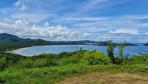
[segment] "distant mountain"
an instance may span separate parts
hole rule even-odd
[[[86,44],[98,46],[107,46],[108,42],[109,41],[95,41],[85,40],[81,40],[81,42]],[[125,46],[137,46],[137,44],[130,43],[126,43]],[[121,43],[113,43],[117,46],[121,45]]]
[[[11,34],[3,33],[1,34],[0,35],[0,51],[3,51],[4,49],[4,51],[8,49],[13,49],[25,47],[33,46],[36,45],[34,46],[41,45],[46,45],[50,43],[47,41],[46,41],[39,39],[26,39],[20,38],[17,36]]]
[[[106,46],[108,42],[109,41],[92,41],[88,40],[74,41],[47,41],[40,39],[33,39],[27,38],[29,39],[20,38],[17,36],[11,34],[4,33],[0,34],[0,52],[3,51],[10,49],[8,50],[20,48],[33,46],[46,45],[89,45],[102,46]],[[126,46],[136,46],[135,44],[127,43],[126,42]],[[121,44],[116,44],[117,46]]]
[[[144,46],[148,46],[148,43],[145,43]]]
[[[87,40],[80,40],[81,42],[86,43],[99,43],[97,41],[93,41]]]
[[[23,39],[11,34],[3,33],[1,34],[0,35],[0,40],[8,40],[14,42],[20,42],[22,39],[23,41]]]
[[[0,35],[0,52],[3,51],[7,50],[10,49],[8,50],[15,49],[25,47],[35,46],[44,45],[78,45],[85,44],[79,41],[47,41],[40,39],[31,39],[27,38],[29,39],[20,38],[17,36],[11,34],[3,33],[1,34]]]

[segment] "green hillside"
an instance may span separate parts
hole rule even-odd
[[[47,41],[40,39],[31,39],[27,38],[29,39],[20,38],[14,35],[5,33],[1,33],[3,34],[0,34],[0,51],[5,51],[9,49],[9,50],[14,49],[20,48],[33,46],[44,45],[71,45],[72,43],[72,45],[85,44],[80,41]]]
[[[108,55],[105,55],[103,52],[95,50],[85,50],[81,49],[74,52],[64,52],[57,54],[46,54],[46,53],[36,56],[29,57],[13,54],[2,52],[0,54],[0,84],[62,84],[68,84],[72,81],[77,81],[73,78],[71,77],[77,77],[82,80],[79,80],[75,83],[76,82],[72,82],[70,83],[75,84],[84,82],[84,84],[97,84],[100,82],[104,84],[110,84],[111,80],[109,80],[109,77],[117,80],[113,80],[111,81],[117,83],[120,79],[124,84],[129,83],[134,83],[144,84],[148,82],[148,54],[143,54],[135,56],[136,55],[128,57],[128,55],[126,56],[123,55],[123,50],[125,46],[125,42],[119,45],[118,47],[119,51],[118,55],[114,55],[113,51],[116,45],[110,41],[107,45],[107,49]],[[9,43],[9,41],[15,44],[13,46],[10,42],[10,45],[15,47],[20,43],[19,45],[24,42],[32,42],[36,42],[41,44],[43,40],[37,40],[19,41],[17,40],[16,42],[9,40],[2,40]],[[89,81],[83,80],[83,78],[88,78]],[[92,74],[95,73],[99,75],[99,76]],[[86,77],[87,73],[88,74],[90,75]],[[103,76],[100,75],[103,74]],[[30,45],[33,43],[29,44]],[[104,78],[101,77],[106,77]],[[100,80],[105,80],[103,81]]]

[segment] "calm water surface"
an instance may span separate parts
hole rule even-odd
[[[106,53],[106,46],[100,46],[84,45],[52,45],[48,46],[37,46],[24,48],[12,51],[16,54],[19,54],[25,56],[31,56],[38,55],[44,53],[52,53],[57,54],[63,52],[70,52],[78,50],[81,48],[85,49],[86,50],[99,50],[105,53]],[[124,50],[124,54],[127,55],[125,54],[135,55],[139,53],[140,52],[144,53],[148,53],[148,47],[144,46],[126,46]],[[118,49],[116,48],[114,52],[116,54],[118,53]]]

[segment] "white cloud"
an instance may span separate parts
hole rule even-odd
[[[104,17],[84,17],[76,18],[78,17],[74,17],[72,18],[66,18],[66,20],[77,21],[97,21],[108,20],[110,18]]]
[[[139,34],[139,31],[137,29],[131,28],[133,29],[127,28],[120,28],[114,31],[110,31],[109,33],[121,33],[134,34]]]
[[[15,10],[16,9],[18,9],[20,11],[24,11],[28,8],[27,7],[24,1],[22,0],[18,0],[18,1],[14,3]]]
[[[8,12],[13,11],[9,8],[0,8],[0,14],[7,14]]]
[[[109,34],[89,33],[85,32],[83,33],[76,31],[73,30],[69,28],[58,25],[59,26],[51,26],[47,23],[44,23],[42,26],[34,24],[33,26],[32,23],[26,20],[22,19],[15,20],[13,19],[5,19],[0,21],[0,33],[7,33],[14,34],[21,37],[38,38],[44,39],[47,40],[87,40],[85,39],[100,41],[105,41],[110,40],[119,41],[121,42],[127,40],[129,42],[134,42],[132,41],[139,42],[147,42],[148,40],[148,35],[137,35],[137,34],[139,32],[136,31],[124,29],[115,30],[115,31]],[[128,31],[131,34],[127,34]],[[132,35],[135,34],[136,34],[136,35]]]
[[[23,11],[27,9],[27,6],[26,5],[22,5],[20,8],[20,11]]]
[[[31,13],[27,12],[23,12],[25,13],[16,13],[11,15],[10,17],[17,19],[26,19],[31,22],[36,23],[37,23],[46,19],[49,17],[49,14],[43,13],[33,13],[29,12]]]
[[[49,26],[49,24],[50,23],[46,22],[45,21],[44,26]]]
[[[44,24],[46,25],[40,26],[33,24],[35,25],[31,25],[31,23],[23,19],[22,20],[20,19],[18,20],[6,19],[1,21],[0,22],[0,33],[9,33],[17,35],[21,37],[29,37],[42,38],[56,40],[78,40],[83,38],[83,34],[80,33],[76,31],[74,31],[70,29],[59,25],[57,26],[51,26],[47,25],[47,23]]]
[[[93,8],[96,8],[97,5],[108,1],[109,0],[91,0],[85,5],[84,6],[82,11],[84,12],[88,11]]]
[[[146,32],[145,35],[148,35],[148,32]]]
[[[127,15],[120,17],[120,19],[124,19],[133,20],[137,20],[148,19],[148,15]]]
[[[147,19],[147,15],[139,16],[132,15],[129,17],[133,17],[131,18],[128,17],[130,16],[124,16],[108,17],[86,17],[76,18],[78,17],[72,18],[68,18],[69,23],[66,24],[71,24],[75,27],[80,29],[78,30],[85,31],[94,33],[96,32],[101,33],[103,32],[108,33],[110,31],[112,33],[124,33],[139,34],[145,34],[145,29],[146,31],[148,27],[148,23],[147,22],[143,22],[143,20]]]
[[[148,42],[148,35],[135,35],[131,34],[119,33],[114,33],[110,34],[102,34],[96,35],[96,39],[100,41],[103,41],[112,40],[116,42],[124,42],[126,40],[128,42],[136,42],[134,43],[142,42],[143,43]]]
[[[106,40],[113,39],[111,40],[127,39],[129,40],[135,38],[139,38],[135,40],[145,40],[142,36],[143,34],[147,35],[148,33],[144,33],[147,32],[148,24],[145,20],[147,20],[148,19],[148,15],[138,15],[108,16],[109,17],[102,16],[103,13],[110,12],[107,10],[110,10],[112,6],[129,1],[130,0],[118,0],[120,1],[114,0],[89,0],[83,1],[78,3],[77,1],[73,0],[21,0],[17,0],[17,2],[13,4],[13,7],[5,8],[1,8],[0,11],[1,16],[0,17],[1,21],[0,22],[0,32],[3,33],[3,32],[10,33],[17,34],[18,36],[33,37],[45,38],[54,39],[73,39],[71,38],[78,39],[85,39],[102,40]],[[56,25],[60,24],[66,26],[68,27],[58,26],[51,26],[52,24]],[[3,20],[2,19],[6,17],[9,18],[13,18],[11,19]],[[39,24],[43,23],[43,25],[42,26],[38,25],[32,25],[35,24]],[[12,20],[12,19],[18,19],[16,20]],[[25,20],[22,19],[27,19]],[[46,23],[43,22],[48,22]],[[117,36],[114,35],[119,35]]]
[[[16,6],[17,6],[21,5],[21,1],[19,0],[13,4]]]

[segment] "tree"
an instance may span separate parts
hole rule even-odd
[[[123,62],[123,49],[125,48],[126,42],[127,41],[124,42],[118,46],[118,50],[119,52],[118,56],[116,60],[117,63],[120,64]]]
[[[113,64],[114,63],[115,63],[114,50],[116,46],[113,42],[112,44],[112,40],[109,40],[107,44],[107,53]]]
[[[123,49],[125,48],[126,42],[125,40],[121,45],[118,46],[119,53],[119,57],[122,58],[123,58]]]

